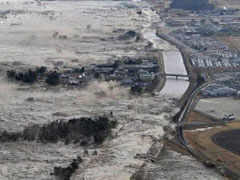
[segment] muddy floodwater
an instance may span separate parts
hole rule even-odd
[[[122,33],[119,29],[126,30],[132,29],[135,30],[141,27],[142,18],[137,14],[131,5],[125,1],[51,1],[9,0],[1,0],[1,11],[10,11],[6,15],[6,19],[0,18],[0,38],[1,42],[0,47],[1,57],[1,61],[11,61],[9,62],[20,61],[23,63],[29,63],[35,65],[46,65],[50,66],[59,61],[63,61],[65,65],[76,65],[71,62],[72,59],[78,59],[82,63],[86,63],[103,62],[114,56],[135,56],[141,49],[139,44],[138,49],[132,44],[124,42],[118,41],[117,37]],[[59,36],[53,36],[56,32]]]
[[[51,143],[42,143],[35,141],[1,142],[0,149],[0,180],[56,180],[53,171],[56,166],[67,167],[76,157],[81,156],[83,161],[70,180],[84,179],[89,180],[127,180],[147,162],[145,156],[153,145],[159,143],[164,134],[163,126],[169,125],[176,111],[175,101],[170,98],[174,92],[164,96],[161,92],[157,92],[153,95],[133,96],[129,94],[129,89],[120,86],[114,82],[103,82],[93,81],[85,87],[80,89],[59,87],[43,87],[38,84],[28,85],[17,82],[11,81],[6,77],[6,71],[10,69],[21,69],[43,65],[53,69],[64,69],[105,62],[111,59],[121,58],[125,56],[130,57],[143,56],[153,51],[146,51],[145,45],[149,45],[149,41],[153,43],[153,48],[173,51],[177,51],[175,47],[155,36],[156,24],[161,25],[160,17],[143,1],[50,1],[28,0],[0,0],[0,12],[4,14],[0,21],[0,115],[0,131],[7,130],[13,132],[21,131],[27,126],[38,124],[45,124],[59,119],[64,120],[79,117],[88,117],[112,114],[114,118],[118,123],[111,136],[105,140],[101,146],[89,146],[85,147],[71,143],[67,145],[63,142]],[[176,179],[178,175],[177,169],[180,168],[181,177],[191,180],[188,172],[193,172],[195,179],[222,179],[211,170],[207,170],[193,159],[173,152],[169,154],[162,155],[167,158],[159,163],[153,165],[153,170],[147,167],[146,172],[155,174],[152,179]],[[133,40],[119,41],[118,37],[128,30],[133,30],[142,35],[139,42]],[[163,60],[171,62],[166,70],[175,63],[174,59],[181,64],[183,59],[178,55],[170,55]],[[176,83],[179,83],[179,88],[181,93],[187,85],[183,85],[186,81],[180,80],[173,83],[169,88],[176,88]],[[140,9],[144,11],[142,15],[135,13]],[[173,162],[176,166],[176,171],[171,170]],[[207,172],[209,178],[202,176]],[[158,151],[163,147],[158,144]],[[169,79],[164,87],[168,87]],[[183,68],[180,64],[177,68]]]
[[[127,41],[119,41],[118,37],[128,30],[134,30],[140,33],[143,25],[148,21],[147,16],[139,16],[136,12],[136,7],[132,2],[122,1],[23,1],[12,0],[12,1],[1,1],[1,11],[6,11],[7,18],[0,19],[0,65],[1,69],[0,88],[0,109],[1,113],[0,124],[1,131],[6,130],[13,132],[21,131],[27,126],[35,124],[44,124],[59,119],[68,119],[76,117],[90,117],[113,113],[114,117],[118,122],[118,126],[113,131],[112,137],[99,147],[81,147],[77,144],[65,145],[62,141],[55,144],[44,144],[37,142],[9,142],[1,143],[0,150],[0,180],[7,180],[43,180],[56,179],[52,174],[55,166],[65,167],[77,156],[83,157],[83,163],[71,179],[127,179],[143,164],[144,159],[135,158],[136,154],[146,154],[155,140],[161,138],[164,132],[161,126],[169,124],[170,112],[174,110],[174,102],[163,98],[159,94],[154,97],[133,97],[129,95],[129,89],[121,88],[117,83],[93,82],[83,89],[53,88],[42,87],[37,84],[29,85],[13,82],[6,78],[6,70],[15,68],[34,67],[38,65],[44,65],[50,68],[60,68],[77,67],[88,64],[105,62],[109,59],[126,56],[131,57],[145,55],[144,46],[148,44],[147,40],[136,42],[131,40]],[[98,155],[92,155],[96,149]],[[27,101],[30,97],[34,101]],[[88,154],[84,153],[87,149]]]

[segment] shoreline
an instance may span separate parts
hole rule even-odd
[[[157,56],[159,68],[159,72],[165,73],[164,62],[163,57],[163,53],[160,49],[157,53]],[[164,87],[166,82],[166,78],[164,77],[159,77],[160,81],[158,82],[157,87],[153,90],[153,94],[155,92],[161,92],[161,91]]]

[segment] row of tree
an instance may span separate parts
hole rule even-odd
[[[25,128],[22,132],[18,132],[16,133],[4,131],[0,134],[0,141],[10,141],[25,140],[30,141],[37,140],[41,142],[51,142],[55,143],[58,141],[63,141],[66,143],[72,142],[76,143],[80,143],[82,145],[87,145],[92,143],[99,144],[103,142],[107,136],[111,134],[111,129],[116,126],[116,121],[111,121],[108,117],[104,116],[97,117],[99,118],[84,117],[73,119],[66,121],[60,120],[54,121],[49,124],[41,126],[40,125],[36,125]]]
[[[11,70],[7,71],[7,74],[8,78],[13,79],[17,81],[23,81],[21,82],[32,84],[36,82],[41,79],[46,78],[45,81],[47,84],[52,85],[56,85],[60,84],[60,73],[59,73],[56,71],[51,71],[47,72],[47,68],[43,66],[41,67],[37,67],[34,69],[28,69],[27,71],[23,72],[16,72],[15,70]]]

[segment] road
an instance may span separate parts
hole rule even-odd
[[[183,122],[189,111],[189,110],[193,103],[196,97],[200,92],[203,89],[212,83],[214,83],[210,81],[210,82],[205,83],[193,91],[192,93],[189,97],[189,98],[180,115],[178,121],[176,128],[176,131],[178,135],[179,139],[181,142],[192,155],[196,155],[195,154],[192,147],[188,144],[183,135],[183,131],[181,130],[183,130],[182,125],[183,127]]]
[[[180,140],[183,145],[188,145],[188,144],[184,138],[182,132],[182,127],[184,120],[188,114],[189,112],[190,106],[191,108],[193,104],[196,97],[201,91],[201,90],[205,88],[211,84],[221,81],[225,81],[230,79],[230,77],[221,77],[221,78],[211,81],[207,82],[203,84],[193,91],[189,97],[187,102],[182,111],[178,119],[178,123],[176,129],[178,135]]]
[[[195,157],[197,157],[204,162],[207,160],[202,157],[200,156],[199,155],[187,141],[184,137],[183,132],[183,123],[185,119],[188,114],[189,110],[192,106],[195,100],[197,95],[199,94],[201,90],[213,83],[215,83],[219,81],[225,81],[231,79],[230,77],[222,77],[224,78],[220,78],[213,81],[210,81],[202,85],[192,92],[186,104],[179,117],[178,122],[176,127],[176,131],[179,139],[182,144],[186,149],[189,153]],[[232,178],[230,179],[239,180],[240,178],[237,174],[236,174],[232,172],[227,169],[224,169],[224,174]],[[211,124],[215,124],[217,123],[213,123]],[[192,123],[187,123],[190,124]]]

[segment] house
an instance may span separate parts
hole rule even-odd
[[[238,91],[237,94],[237,98],[239,98],[240,100],[240,91]]]
[[[213,91],[218,95],[216,96],[229,96],[236,95],[237,91],[235,89],[226,87],[222,87],[224,88],[219,88]]]
[[[129,78],[130,79],[127,79],[123,80],[121,84],[125,86],[130,86],[134,85],[134,81],[133,80]]]
[[[150,73],[147,71],[142,70],[142,71],[139,72],[139,79],[144,82],[148,82],[153,80],[155,78],[155,74],[154,73]]]

